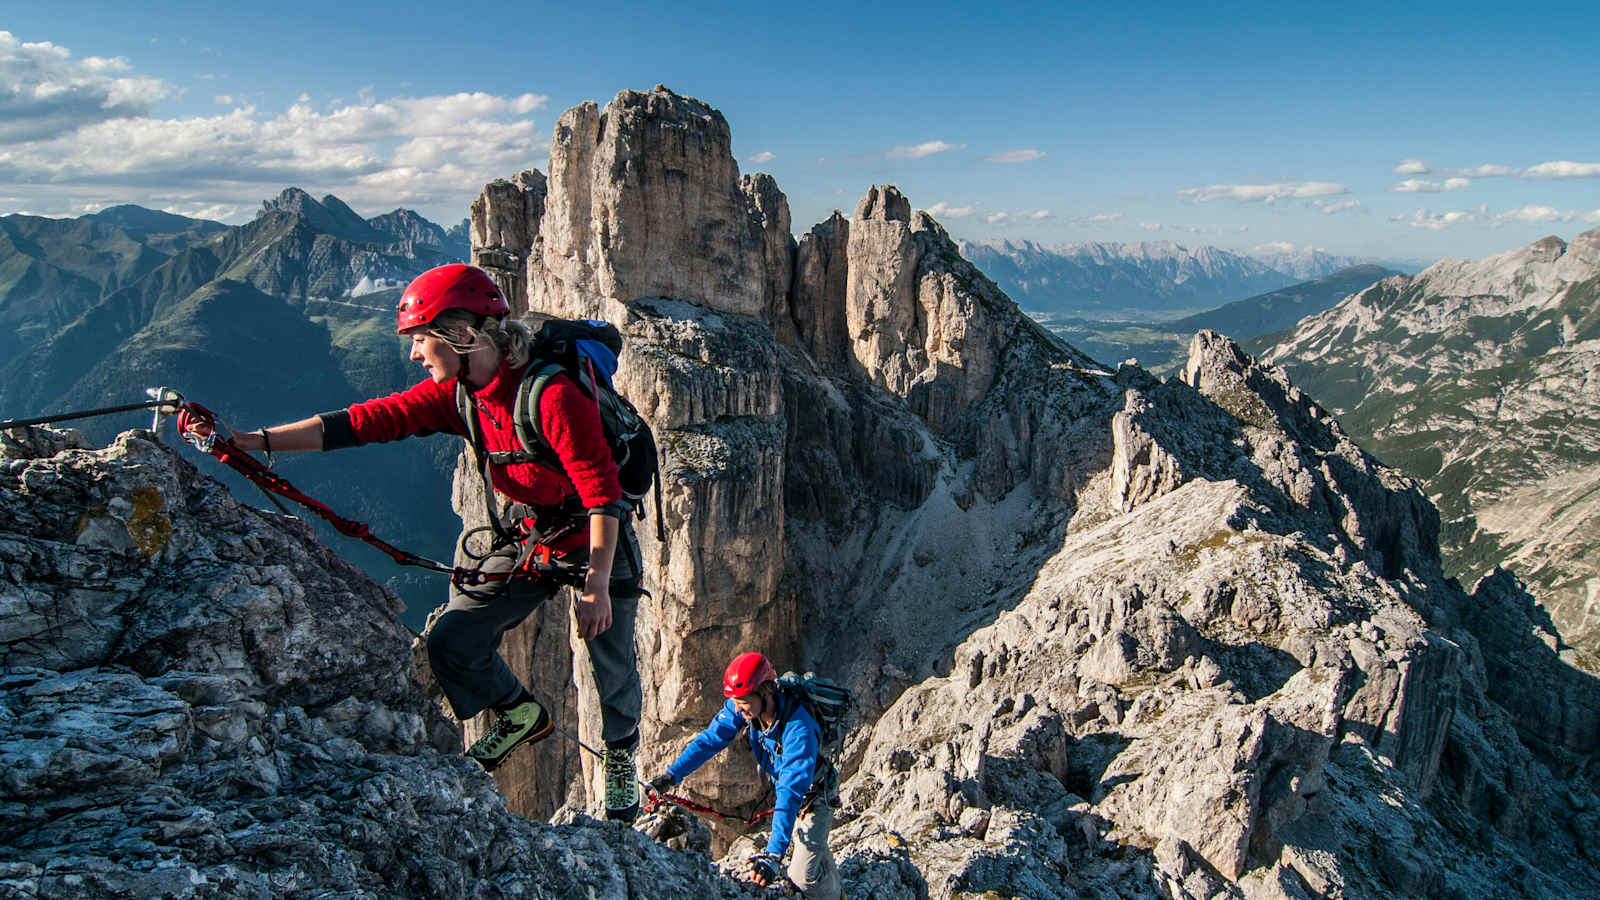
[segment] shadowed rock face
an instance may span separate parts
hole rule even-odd
[[[628,342],[620,378],[667,446],[665,544],[645,539],[655,598],[640,615],[646,772],[665,764],[718,706],[717,677],[734,652],[761,647],[782,667],[830,672],[853,685],[861,707],[843,751],[846,802],[834,842],[852,894],[947,897],[961,894],[1174,896],[1491,895],[1511,884],[1530,897],[1595,887],[1595,683],[1525,636],[1533,625],[1514,578],[1488,583],[1470,598],[1441,576],[1436,513],[1413,483],[1365,455],[1318,404],[1218,334],[1197,335],[1183,379],[1163,382],[1132,366],[1110,371],[1040,330],[959,254],[941,227],[891,186],[871,187],[849,219],[838,212],[793,243],[781,194],[766,176],[738,176],[720,114],[662,89],[569,111],[557,126],[547,214],[528,226],[528,306],[547,313],[602,315],[620,324]],[[729,807],[757,800],[751,768],[734,753],[693,777],[685,790]],[[561,762],[533,756],[541,779],[561,784]],[[580,688],[576,724],[594,730]]]
[[[700,858],[672,851],[635,831],[577,816],[556,827],[509,813],[489,776],[459,755],[454,733],[417,688],[395,598],[317,542],[303,522],[241,505],[147,432],[126,432],[105,450],[84,449],[76,433],[35,431],[31,440],[0,437],[0,765],[0,880],[7,896],[48,898],[362,896],[643,896],[629,885],[652,885],[653,896],[749,897]]]

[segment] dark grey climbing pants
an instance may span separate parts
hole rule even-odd
[[[552,580],[519,578],[464,592],[452,585],[450,602],[426,635],[430,664],[457,718],[467,720],[492,705],[514,699],[523,686],[497,652],[504,635],[561,589]],[[607,630],[586,643],[601,706],[603,740],[617,741],[637,731],[642,701],[634,638],[643,562],[631,522],[621,521],[610,589],[613,621]],[[507,556],[488,559],[483,570],[488,573],[508,571],[515,562]]]

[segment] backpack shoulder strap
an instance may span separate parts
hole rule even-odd
[[[553,377],[566,371],[563,366],[552,360],[536,360],[528,366],[520,383],[515,404],[514,426],[520,443],[530,453],[541,453],[552,449],[542,430],[540,422],[539,407],[543,392]]]
[[[466,428],[466,437],[475,454],[479,452],[482,444],[482,435],[477,413],[465,385],[458,378],[455,391],[455,399],[458,412]]]

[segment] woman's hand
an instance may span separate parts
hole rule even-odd
[[[609,576],[599,577],[591,570],[581,594],[575,606],[575,615],[579,637],[585,640],[591,640],[606,631],[612,625],[612,609],[609,594]]]

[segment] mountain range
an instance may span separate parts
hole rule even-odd
[[[1170,241],[1125,243],[1089,242],[1047,245],[1031,241],[961,241],[961,253],[986,273],[1030,314],[1048,323],[1063,316],[1099,320],[1152,321],[1195,313],[1265,292],[1328,275],[1364,261],[1307,248],[1296,250],[1269,245],[1258,254],[1244,254],[1209,246],[1187,246]]]
[[[467,256],[465,223],[448,230],[404,209],[365,220],[334,196],[317,199],[292,187],[264,204],[254,220],[236,227],[125,205],[68,221],[11,214],[0,220],[0,324],[8,363],[0,373],[0,418],[19,418],[140,401],[143,387],[173,386],[243,430],[285,421],[394,391],[418,378],[393,332],[393,308],[400,288],[425,269]],[[301,455],[279,458],[279,470],[308,493],[383,534],[415,535],[417,553],[447,557],[457,529],[444,493],[395,489],[396,484],[436,484],[454,465],[450,442],[440,438],[375,449],[376,465],[350,469],[348,457]],[[393,571],[386,558],[371,552],[374,569],[391,575],[419,615],[434,604],[439,584]],[[150,416],[129,414],[79,422],[87,434],[101,440]]]
[[[1583,665],[1600,669],[1600,309],[1600,230],[1591,230],[1567,242],[1555,236],[1482,260],[1443,259],[1415,276],[1390,276],[1280,334],[1260,338],[1252,347],[1335,411],[1348,429],[1377,456],[1421,479],[1445,518],[1441,539],[1449,571],[1469,583],[1503,565],[1529,585]]]
[[[1148,370],[1165,374],[1183,362],[1192,336],[1198,331],[1213,330],[1243,341],[1288,328],[1305,316],[1325,310],[1351,294],[1397,272],[1374,265],[1357,265],[1305,282],[1239,300],[1208,311],[1164,322],[1121,322],[1052,317],[1047,322],[1054,332],[1099,359],[1114,360],[1135,359]]]
[[[1600,682],[1567,664],[1528,595],[1503,572],[1466,591],[1440,569],[1437,512],[1414,480],[1374,459],[1306,392],[1217,332],[1195,334],[1178,378],[1103,366],[1032,321],[893,185],[871,185],[856,205],[794,238],[786,199],[770,175],[739,175],[728,122],[711,106],[660,87],[568,109],[556,120],[548,168],[490,182],[472,208],[473,260],[491,268],[516,310],[613,320],[626,339],[615,383],[649,417],[664,454],[660,533],[640,529],[648,592],[637,601],[641,775],[659,773],[725,705],[718,678],[734,654],[760,648],[780,670],[817,671],[850,688],[856,705],[835,748],[841,795],[829,841],[849,897],[888,900],[977,898],[1534,898],[1600,895]],[[0,434],[0,651],[0,873],[19,896],[748,898],[752,840],[667,807],[630,828],[586,816],[603,802],[599,701],[569,603],[547,603],[505,636],[500,655],[548,709],[557,731],[488,774],[457,754],[492,718],[449,721],[422,648],[394,621],[394,600],[291,519],[241,505],[184,454],[131,430],[98,450],[69,432]],[[678,787],[686,798],[742,816],[764,808],[766,789],[749,753],[720,754]],[[454,484],[464,527],[482,521],[481,481],[465,466]],[[204,295],[170,313],[187,328],[225,336]]]

